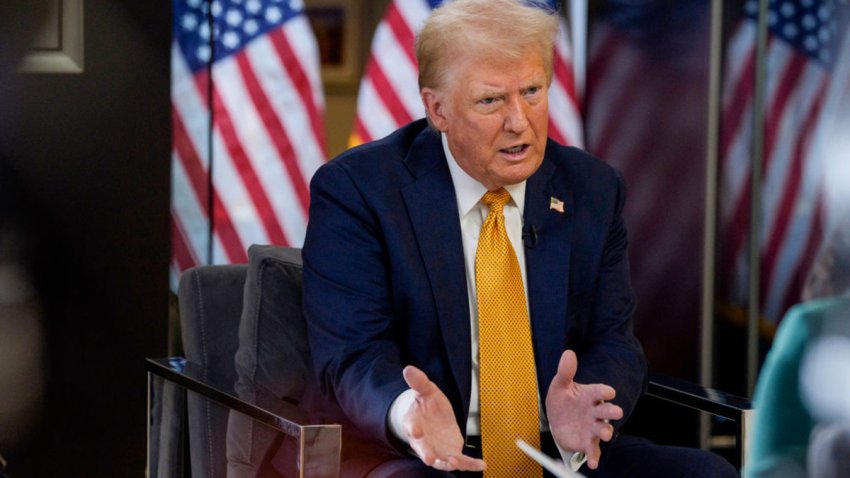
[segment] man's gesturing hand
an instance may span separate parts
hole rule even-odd
[[[624,413],[619,406],[605,402],[615,397],[615,391],[612,387],[602,384],[579,384],[574,381],[577,365],[577,359],[574,351],[566,350],[561,357],[556,375],[551,383],[546,399],[546,410],[554,440],[562,449],[577,452],[584,452],[588,460],[588,466],[592,469],[597,468],[601,453],[599,445],[600,440],[608,442],[613,437],[613,428],[607,421],[621,419]]]
[[[483,460],[473,458],[463,455],[463,438],[456,422],[450,402],[441,390],[429,380],[425,373],[413,366],[407,366],[403,371],[404,378],[408,385],[416,394],[416,398],[405,415],[403,422],[403,428],[408,437],[410,445],[424,463],[435,468],[446,471],[460,470],[465,471],[482,471],[486,466]]]

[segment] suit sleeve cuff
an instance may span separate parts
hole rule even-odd
[[[410,443],[403,427],[403,419],[415,399],[415,392],[411,389],[407,389],[395,398],[390,407],[389,412],[389,427],[394,436],[406,444]]]

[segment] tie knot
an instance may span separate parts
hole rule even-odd
[[[482,198],[482,201],[493,211],[501,211],[506,203],[510,200],[510,194],[503,188],[499,188],[498,190],[486,192]]]

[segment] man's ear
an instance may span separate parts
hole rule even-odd
[[[443,95],[439,92],[429,87],[421,88],[420,94],[426,111],[427,116],[436,129],[442,132],[446,132],[447,122],[445,115],[445,105]]]

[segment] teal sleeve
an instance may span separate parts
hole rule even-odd
[[[801,362],[807,345],[818,332],[825,313],[840,302],[834,299],[824,299],[796,305],[788,311],[781,323],[759,375],[754,396],[755,422],[751,437],[748,464],[744,472],[744,477],[753,478],[767,476],[779,466],[787,470],[798,466],[801,471],[805,470],[806,452],[810,434],[815,422],[801,399],[799,379]]]

